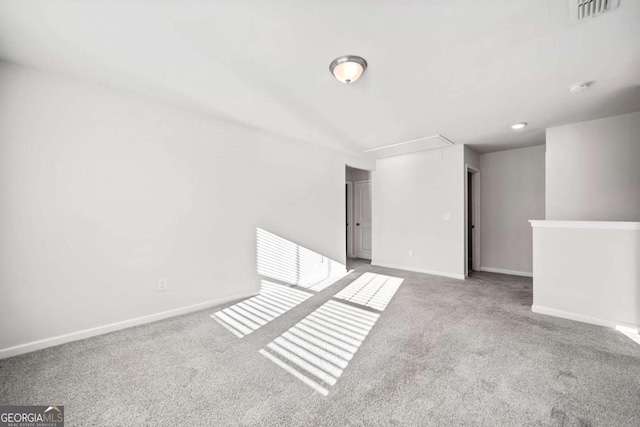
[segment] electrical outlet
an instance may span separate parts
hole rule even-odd
[[[409,250],[409,256],[414,256],[414,250],[410,249],[412,250]]]
[[[451,220],[451,213],[443,213],[443,219],[446,220]]]
[[[157,290],[160,291],[166,291],[167,289],[167,280],[165,279],[158,279],[157,282]]]

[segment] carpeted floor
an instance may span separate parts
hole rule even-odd
[[[533,314],[531,279],[488,273],[475,273],[467,282],[357,264],[353,273],[240,340],[210,317],[220,307],[149,324],[0,361],[0,404],[64,404],[68,426],[191,425],[198,426],[261,425],[281,426],[410,425],[463,425],[508,426],[533,425],[600,426],[640,426],[640,346],[614,330]],[[361,344],[356,354],[325,398],[258,352],[366,271],[404,278],[404,282]]]

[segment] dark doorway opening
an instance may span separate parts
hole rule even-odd
[[[473,247],[474,243],[473,239],[474,235],[474,230],[473,199],[473,173],[468,171],[467,172],[467,217],[467,231],[468,241],[467,248],[468,254],[467,258],[468,260],[468,264],[467,268],[470,273],[473,269]]]

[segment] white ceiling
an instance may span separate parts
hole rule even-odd
[[[542,144],[546,127],[640,110],[640,0],[622,0],[620,8],[583,23],[571,24],[568,0],[386,0],[331,1],[277,0],[266,1],[202,0],[1,0],[0,5],[0,58],[26,65],[71,74],[87,80],[101,82],[293,138],[356,152],[438,134],[485,152]],[[363,55],[370,67],[359,81],[349,86],[338,83],[328,71],[329,62],[343,54]],[[588,91],[571,95],[566,88],[574,82],[597,81]],[[522,120],[531,124],[521,132],[513,132],[508,125]]]

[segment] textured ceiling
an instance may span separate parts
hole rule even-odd
[[[292,138],[356,152],[437,134],[484,152],[542,144],[546,127],[640,110],[640,0],[622,0],[620,8],[583,23],[571,24],[568,0],[324,1],[273,1],[7,0],[0,1],[0,59],[97,81]],[[336,82],[327,69],[334,57],[355,53],[367,59],[370,68],[358,82],[348,86]],[[596,81],[588,91],[571,95],[566,87],[578,81]],[[521,132],[513,132],[508,125],[522,120],[531,124]]]

